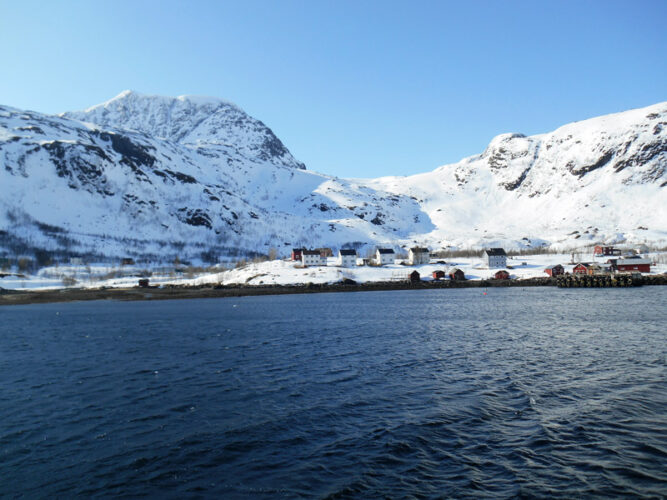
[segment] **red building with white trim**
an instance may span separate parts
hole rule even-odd
[[[619,272],[633,272],[650,273],[651,259],[617,259],[614,268]]]

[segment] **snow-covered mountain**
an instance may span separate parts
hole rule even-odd
[[[306,171],[267,127],[228,102],[194,97],[166,98],[125,92],[108,102],[83,112],[52,116],[0,106],[0,183],[3,192],[0,201],[0,243],[11,256],[41,248],[105,256],[165,256],[192,259],[206,253],[208,259],[303,245],[336,246],[388,241],[430,231],[433,226],[414,199],[369,188],[364,184]],[[98,120],[104,125],[89,123]]]
[[[63,113],[61,116],[85,122],[91,122],[105,129],[120,129],[136,131],[152,137],[192,147],[210,148],[214,147],[255,160],[267,161],[277,166],[286,166],[305,169],[303,163],[297,161],[272,131],[261,122],[248,115],[234,104],[216,98],[192,96],[180,96],[176,98],[143,95],[130,91],[125,91],[116,97],[104,103],[90,108],[84,111]]]
[[[543,244],[562,248],[597,241],[645,241],[660,245],[667,244],[667,203],[664,189],[667,184],[667,103],[570,124],[552,133],[529,137],[511,133],[494,138],[483,154],[415,176],[349,181],[305,170],[270,129],[232,104],[218,99],[184,96],[174,98],[143,95],[128,91],[105,103],[82,111],[53,116],[0,106],[0,255],[12,256],[47,251],[105,257],[134,256],[214,260],[219,257],[263,252],[274,246],[283,254],[292,246],[408,246],[416,243],[433,247],[525,246]]]
[[[562,249],[592,242],[651,242],[659,247],[667,244],[667,102],[644,108],[608,115],[566,125],[553,132],[529,137],[519,134],[504,134],[494,138],[483,153],[421,175],[377,179],[367,182],[371,187],[417,198],[437,229],[422,237],[424,242],[437,246],[517,246],[544,244]]]

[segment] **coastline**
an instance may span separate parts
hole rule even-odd
[[[0,289],[0,306],[99,300],[142,301],[253,296],[322,293],[359,292],[402,290],[454,289],[467,288],[510,287],[543,287],[556,286],[556,279],[548,277],[539,277],[520,280],[478,280],[456,281],[447,280],[437,281],[423,281],[415,283],[401,282],[373,282],[349,284],[340,283],[326,284],[278,285],[201,285],[193,286],[171,285],[151,287],[110,288],[106,287],[89,289],[77,288],[25,291]],[[644,276],[644,285],[667,285],[667,275]]]

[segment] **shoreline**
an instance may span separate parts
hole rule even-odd
[[[77,288],[66,288],[51,290],[20,291],[0,289],[0,305],[20,305],[102,300],[141,301],[237,297],[250,296],[323,293],[361,292],[403,290],[418,290],[505,287],[556,287],[556,278],[540,277],[521,280],[477,280],[455,281],[448,280],[436,281],[423,281],[415,283],[401,282],[375,282],[348,284],[341,283],[327,284],[277,285],[200,285],[194,286],[172,285],[150,287],[112,288],[106,287],[89,289]],[[667,275],[644,276],[644,285],[667,285]]]

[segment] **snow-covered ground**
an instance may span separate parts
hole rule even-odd
[[[342,179],[304,169],[270,129],[232,104],[216,99],[185,96],[173,98],[125,92],[115,98],[85,111],[55,116],[0,106],[0,259],[34,258],[41,249],[59,260],[72,256],[102,260],[127,258],[208,263],[224,257],[253,257],[276,249],[281,257],[292,247],[356,248],[362,254],[380,245],[402,253],[414,245],[449,251],[498,247],[515,250],[548,247],[552,253],[594,244],[667,246],[667,205],[664,193],[667,182],[667,102],[565,125],[555,131],[528,137],[515,133],[496,136],[481,153],[418,175],[369,179]]]
[[[455,267],[461,269],[468,280],[479,280],[491,278],[500,269],[489,269],[481,258],[467,258],[443,259],[445,263],[434,260],[429,264],[414,266],[396,264],[379,267],[361,266],[346,268],[335,266],[336,258],[329,258],[329,265],[303,268],[297,263],[286,260],[276,260],[250,264],[236,269],[218,271],[214,268],[198,272],[179,272],[173,269],[157,268],[148,270],[135,266],[112,267],[107,265],[45,267],[35,274],[23,277],[9,276],[0,279],[0,287],[6,289],[53,289],[67,287],[92,288],[107,287],[127,287],[136,286],[139,279],[150,273],[150,285],[203,285],[207,284],[240,285],[286,285],[335,283],[347,278],[360,283],[405,280],[411,271],[418,270],[422,280],[432,280],[432,273],[437,270],[448,272]],[[513,280],[547,276],[543,270],[550,265],[561,264],[567,273],[572,271],[571,254],[542,254],[507,258],[508,269]],[[667,253],[655,253],[647,256],[654,262],[651,274],[667,273]],[[588,259],[604,263],[608,258]]]

